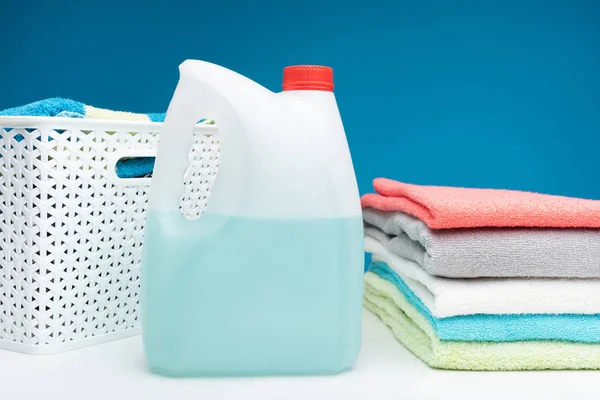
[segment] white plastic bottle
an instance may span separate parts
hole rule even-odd
[[[180,80],[166,114],[151,188],[144,247],[141,308],[144,346],[150,368],[157,373],[175,376],[335,373],[351,367],[359,354],[362,310],[363,230],[358,189],[346,137],[333,92],[333,73],[329,67],[298,66],[285,68],[283,92],[275,93],[232,71],[207,62],[187,60],[180,67]],[[204,117],[216,120],[220,136],[221,150],[219,172],[204,215],[197,221],[186,220],[178,210],[193,126]]]

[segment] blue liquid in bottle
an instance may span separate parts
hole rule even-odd
[[[164,375],[181,376],[295,374],[323,374],[334,373],[350,368],[358,356],[361,338],[363,251],[363,225],[361,217],[310,219],[258,219],[210,214],[204,214],[199,221],[188,221],[177,212],[150,211],[147,220],[142,271],[141,305],[144,346],[151,370]]]

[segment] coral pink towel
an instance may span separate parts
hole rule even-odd
[[[544,227],[567,228],[600,228],[600,201],[589,200],[509,190],[463,188],[413,185],[382,178],[374,179],[374,188],[377,194],[368,194],[362,197],[361,202],[363,208],[371,207],[383,211],[401,211],[412,215],[422,220],[431,228],[438,229],[455,228],[496,227]]]

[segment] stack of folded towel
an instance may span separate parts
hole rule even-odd
[[[365,248],[372,256],[372,262],[365,275],[364,305],[391,328],[397,339],[419,358],[432,367],[447,369],[480,370],[600,369],[600,201],[596,201],[505,190],[454,188],[411,185],[386,179],[375,179],[374,186],[376,193],[363,196],[362,201],[365,230]]]

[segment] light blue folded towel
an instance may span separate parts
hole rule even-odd
[[[406,284],[396,272],[383,262],[374,262],[369,267],[369,271],[394,284],[417,310],[424,315],[431,324],[440,339],[448,341],[507,342],[533,340],[559,340],[575,342],[600,343],[600,314],[485,314],[465,315],[442,318],[433,316],[430,311]]]

